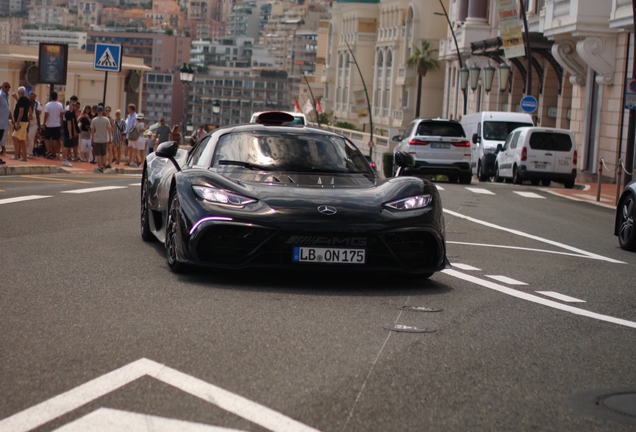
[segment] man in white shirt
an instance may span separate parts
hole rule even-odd
[[[64,108],[62,104],[56,100],[59,98],[57,92],[53,91],[51,94],[51,101],[46,104],[44,110],[44,118],[43,123],[45,144],[48,152],[47,157],[50,159],[56,159],[61,149],[61,129],[64,112]]]

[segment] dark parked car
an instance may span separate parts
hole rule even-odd
[[[636,251],[636,231],[634,227],[634,219],[636,215],[636,179],[626,185],[617,206],[615,221],[615,234],[618,238],[620,247],[626,250],[632,251]]]
[[[367,155],[363,156],[365,157],[370,167],[376,172],[377,172],[377,166],[376,164],[371,157],[372,156]]]
[[[144,166],[141,196],[141,236],[146,241],[157,239],[165,243],[168,265],[174,271],[184,270],[188,264],[227,268],[262,267],[291,268],[343,268],[398,271],[428,276],[447,267],[442,206],[436,187],[428,181],[413,177],[380,179],[354,144],[340,135],[302,125],[284,126],[290,117],[284,113],[263,114],[256,124],[223,127],[207,135],[188,151],[181,149],[173,142],[161,143],[156,152],[148,157]],[[414,163],[413,158],[407,154],[397,162],[406,165]]]

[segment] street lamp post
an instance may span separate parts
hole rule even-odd
[[[184,139],[185,137],[186,130],[187,112],[187,103],[189,86],[192,82],[194,77],[194,70],[188,64],[184,63],[182,67],[179,69],[180,73],[180,80],[183,85],[184,100],[183,101],[183,108],[182,125],[181,129]]]
[[[221,113],[221,104],[220,100],[216,99],[212,102],[212,113],[218,116],[216,116],[217,122],[216,126],[219,127],[221,126],[220,111]]]

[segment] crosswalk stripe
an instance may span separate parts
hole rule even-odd
[[[478,194],[491,195],[495,195],[495,193],[494,193],[489,190],[481,188],[477,188],[467,187],[465,189],[474,193]]]
[[[545,199],[545,197],[533,192],[514,191],[512,192],[526,198],[530,198]]]
[[[560,300],[565,302],[578,303],[582,303],[586,302],[586,301],[578,299],[565,295],[552,291],[534,291],[540,294]]]
[[[10,198],[0,200],[0,205],[5,204],[15,203],[18,202],[27,201],[53,197],[51,196],[30,195],[32,196],[26,196]]]
[[[451,263],[452,267],[454,267],[458,268],[462,270],[469,271],[480,271],[481,269],[465,264],[459,263]]]
[[[106,186],[104,187],[99,187],[83,189],[80,189],[68,191],[61,191],[61,193],[79,194],[95,192],[108,190],[121,189],[127,188],[127,186]]]
[[[528,284],[505,276],[499,275],[485,275],[485,277],[487,277],[509,285],[528,285]]]

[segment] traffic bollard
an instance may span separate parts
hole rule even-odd
[[[596,201],[598,202],[600,201],[601,189],[601,183],[603,167],[603,160],[602,156],[599,160],[598,175],[597,184],[597,188]]]

